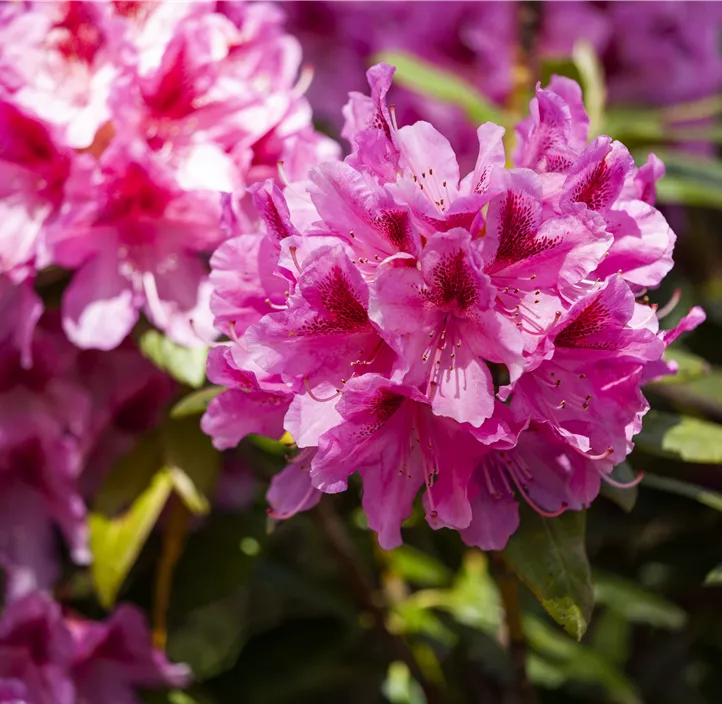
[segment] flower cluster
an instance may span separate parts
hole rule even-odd
[[[33,592],[9,605],[0,618],[0,702],[11,704],[39,703],[70,704],[77,702],[91,702],[95,704],[139,704],[133,689],[186,685],[189,673],[185,667],[170,664],[164,656],[152,648],[142,614],[134,607],[122,604],[106,622],[90,621],[71,613],[64,613],[56,602],[42,592]]]
[[[363,482],[363,508],[384,549],[401,544],[401,524],[411,513],[419,488],[429,525],[457,529],[468,544],[500,550],[517,527],[519,499],[547,517],[588,506],[615,467],[630,451],[648,406],[639,388],[645,381],[670,371],[661,358],[667,344],[705,318],[696,308],[673,331],[659,332],[657,309],[643,297],[647,288],[656,287],[672,266],[673,233],[653,202],[663,167],[655,157],[638,169],[624,145],[602,135],[587,145],[588,120],[577,83],[558,76],[530,102],[530,116],[517,126],[512,168],[507,168],[502,128],[488,122],[478,128],[479,153],[474,169],[462,178],[451,144],[427,121],[399,127],[386,101],[394,69],[382,63],[368,70],[371,98],[354,92],[343,112],[352,152],[346,159],[313,167],[303,183],[289,183],[284,192],[269,181],[252,188],[255,206],[265,225],[261,232],[237,234],[217,250],[212,261],[216,325],[233,340],[211,350],[208,378],[229,388],[211,403],[202,423],[218,448],[232,447],[248,432],[280,437],[287,430],[302,451],[271,485],[272,516],[285,517],[315,504],[321,494],[346,490],[349,476],[358,470]],[[237,227],[230,201],[225,204],[225,221],[232,231]]]
[[[28,288],[34,272],[53,264],[75,272],[62,300],[63,327],[70,340],[82,348],[113,349],[123,341],[141,314],[181,345],[199,345],[212,334],[205,256],[223,240],[217,191],[241,190],[256,180],[275,176],[278,160],[286,160],[289,174],[305,170],[321,156],[332,158],[337,147],[312,129],[309,105],[302,97],[304,82],[296,83],[301,52],[297,42],[283,32],[281,12],[271,5],[238,3],[43,2],[5,4],[0,12],[0,165],[4,177],[0,193],[0,275]]]

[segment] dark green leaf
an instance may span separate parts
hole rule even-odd
[[[208,347],[186,348],[173,342],[157,330],[151,329],[143,333],[140,338],[139,344],[142,354],[162,370],[167,372],[177,380],[197,389],[205,383],[205,370]]]
[[[170,631],[167,648],[170,659],[189,664],[197,681],[207,679],[224,671],[234,663],[242,645],[244,634],[244,618],[247,598],[245,590],[241,588],[235,590],[220,600],[200,607],[186,614],[181,623]]]
[[[627,513],[631,512],[636,503],[638,495],[638,486],[634,486],[627,488],[622,488],[614,486],[605,482],[602,482],[600,493],[607,498],[615,503]],[[622,462],[614,468],[611,477],[616,481],[622,483],[630,483],[635,479],[636,473],[627,462]]]
[[[506,116],[484,97],[473,85],[451,72],[447,71],[432,63],[406,52],[396,51],[389,51],[378,54],[373,60],[375,62],[384,62],[396,67],[394,83],[420,95],[454,105],[462,109],[473,123],[493,122],[500,125],[505,125],[507,121]]]
[[[586,517],[584,512],[569,511],[554,519],[545,518],[523,504],[520,508],[521,519],[519,528],[511,538],[504,552],[505,559],[524,583],[537,597],[548,613],[574,637],[580,640],[586,630],[593,610],[594,597],[589,564],[585,548],[585,533]]]
[[[722,425],[695,418],[656,411],[650,411],[644,418],[642,431],[634,438],[636,446],[651,454],[696,463],[707,463],[722,464]]]
[[[659,628],[678,630],[686,624],[686,614],[682,609],[657,594],[648,591],[633,582],[616,575],[595,572],[594,579],[596,600],[599,604],[604,604],[618,612],[627,622],[647,624]]]
[[[204,514],[210,510],[210,503],[220,468],[220,455],[212,446],[210,439],[201,431],[196,416],[180,419],[171,419],[164,425],[162,434],[164,462],[173,479],[175,490],[189,509],[195,514]]]
[[[163,454],[160,438],[160,434],[157,430],[153,430],[140,438],[129,452],[122,456],[109,473],[94,500],[94,510],[101,513],[111,516],[128,507],[149,485],[153,477],[161,467],[163,463]]]
[[[722,494],[707,489],[696,485],[670,478],[650,474],[646,474],[642,482],[644,486],[653,488],[689,498],[718,511],[722,511]]]
[[[189,416],[196,416],[204,413],[210,402],[225,389],[220,386],[210,386],[188,394],[184,397],[173,406],[170,412],[170,416],[177,419]]]

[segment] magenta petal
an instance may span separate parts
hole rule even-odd
[[[90,348],[109,350],[118,346],[128,334],[139,317],[134,295],[130,282],[119,273],[115,253],[109,250],[105,250],[77,271],[63,297],[63,326],[68,336],[75,344],[84,349]]]
[[[309,470],[314,450],[302,450],[300,455],[293,460],[288,466],[272,478],[266,497],[272,510],[271,517],[283,519],[291,517],[297,513],[311,509],[317,504],[322,497],[322,493],[312,485]]]
[[[471,505],[473,517],[469,525],[459,532],[466,545],[475,546],[483,550],[504,550],[509,538],[516,530],[519,524],[518,504],[512,497],[507,495],[497,498],[491,497],[485,490],[480,490],[476,496],[471,499]]]

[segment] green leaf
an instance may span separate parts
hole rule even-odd
[[[387,555],[389,567],[407,581],[422,586],[439,586],[450,583],[453,575],[447,567],[431,556],[408,545],[404,545],[391,551]]]
[[[585,548],[585,534],[586,516],[584,512],[569,511],[556,518],[550,519],[541,516],[526,505],[521,505],[520,510],[520,527],[512,536],[503,554],[507,562],[526,586],[532,591],[549,614],[573,636],[580,640],[587,629],[593,608],[594,597],[589,564]]]
[[[704,581],[704,586],[715,586],[722,585],[722,563],[708,573]]]
[[[627,488],[622,488],[614,486],[603,481],[599,493],[615,503],[627,513],[631,512],[636,503],[638,495],[638,486],[634,486]],[[627,462],[622,462],[613,469],[611,476],[615,481],[622,483],[629,483],[635,479],[636,473]]]
[[[163,453],[160,438],[160,434],[156,429],[142,436],[131,449],[116,462],[105,479],[93,502],[93,507],[95,511],[111,516],[128,508],[149,485],[153,477],[163,464]]]
[[[504,113],[500,111],[491,103],[470,83],[453,73],[445,70],[432,63],[406,52],[396,51],[385,51],[373,57],[373,63],[385,62],[397,68],[393,78],[396,84],[425,97],[454,105],[462,109],[473,123],[493,122],[500,125],[506,125],[508,121]]]
[[[685,626],[687,618],[686,613],[680,608],[657,594],[648,591],[633,582],[616,575],[595,572],[594,579],[596,602],[607,606],[620,614],[627,622],[646,624],[659,628],[671,630],[677,630]]]
[[[122,584],[139,554],[169,497],[173,487],[173,480],[169,472],[161,470],[153,478],[150,484],[138,497],[127,511],[117,516],[110,516],[97,512],[91,514],[89,518],[90,546],[94,558],[91,571],[97,595],[101,604],[108,609],[113,605]]]
[[[210,439],[200,429],[197,418],[189,417],[181,419],[171,419],[164,426],[162,432],[164,462],[173,480],[174,488],[188,508],[195,514],[207,514],[210,509],[210,503],[220,468],[220,455],[212,446]]]
[[[651,474],[646,474],[642,481],[642,485],[689,498],[718,511],[722,511],[722,494],[707,489],[703,487],[674,479]]]
[[[591,43],[585,40],[578,40],[574,45],[572,56],[573,62],[579,73],[582,83],[585,107],[590,119],[590,135],[594,137],[602,132],[606,101],[606,91],[603,67]]]
[[[681,460],[692,463],[703,463],[722,464],[722,425],[696,418],[657,411],[650,411],[644,418],[642,431],[634,438],[635,445],[648,453],[658,456]]]
[[[226,389],[221,386],[210,386],[188,394],[184,397],[173,406],[170,412],[170,417],[178,419],[190,416],[196,416],[205,412],[210,402],[218,395]]]
[[[196,680],[204,680],[223,672],[233,665],[242,646],[245,633],[244,623],[247,598],[245,590],[241,588],[235,590],[223,598],[200,607],[185,615],[182,623],[170,631],[167,647],[168,655],[172,660],[185,663],[190,666]]]
[[[674,347],[667,350],[664,356],[666,361],[675,361],[678,366],[678,370],[676,374],[664,377],[654,384],[684,384],[695,380],[709,374],[711,367],[710,363],[698,356],[681,348]]]
[[[389,666],[386,678],[382,685],[382,692],[385,698],[392,704],[426,704],[427,700],[422,688],[413,678],[406,664],[400,661],[394,661]]]
[[[529,673],[531,681],[553,687],[559,687],[571,681],[575,681],[601,685],[607,693],[607,701],[616,702],[620,704],[642,704],[634,684],[614,664],[592,649],[572,640],[537,617],[527,614],[524,619],[524,630],[530,646],[535,652],[529,659]]]
[[[157,330],[151,329],[143,333],[140,338],[139,344],[142,354],[162,370],[167,372],[180,382],[195,388],[201,387],[205,381],[205,370],[208,347],[186,348],[173,342]]]

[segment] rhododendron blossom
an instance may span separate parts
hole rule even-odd
[[[257,227],[245,190],[258,181],[277,178],[279,160],[290,178],[300,178],[319,161],[337,158],[338,146],[314,130],[309,106],[303,95],[309,75],[299,70],[301,58],[299,43],[283,31],[284,13],[268,3],[129,3],[61,2],[53,3],[15,3],[0,14],[0,192],[0,272],[18,283],[52,264],[75,272],[62,304],[64,330],[79,347],[112,350],[122,342],[142,315],[180,345],[201,347],[213,338],[207,258],[227,235],[219,225],[219,192],[236,194],[242,227]]]
[[[234,226],[236,236],[220,247],[212,261],[216,326],[232,339],[211,353],[208,376],[227,387],[208,407],[203,424],[219,449],[235,445],[245,433],[291,434],[302,453],[273,483],[269,496],[272,516],[282,518],[315,505],[321,494],[346,490],[349,475],[358,470],[363,483],[363,507],[384,549],[401,544],[401,523],[410,516],[420,487],[429,525],[457,529],[466,543],[501,550],[518,524],[517,502],[523,500],[545,517],[588,506],[614,467],[630,452],[648,406],[639,385],[673,370],[661,360],[665,348],[681,331],[691,329],[705,317],[697,308],[672,331],[659,332],[656,306],[643,297],[647,288],[657,286],[672,265],[673,233],[654,205],[654,184],[664,171],[654,157],[638,170],[625,146],[602,135],[587,145],[588,120],[577,83],[555,76],[547,89],[538,85],[528,118],[519,124],[513,167],[507,169],[501,127],[488,123],[478,128],[479,154],[474,169],[463,178],[450,143],[427,121],[401,127],[386,102],[394,69],[381,63],[368,71],[371,97],[352,92],[344,112],[351,153],[344,161],[322,164],[282,191],[269,183],[255,189],[254,202],[264,225],[255,232],[240,231],[229,201],[223,221]]]

